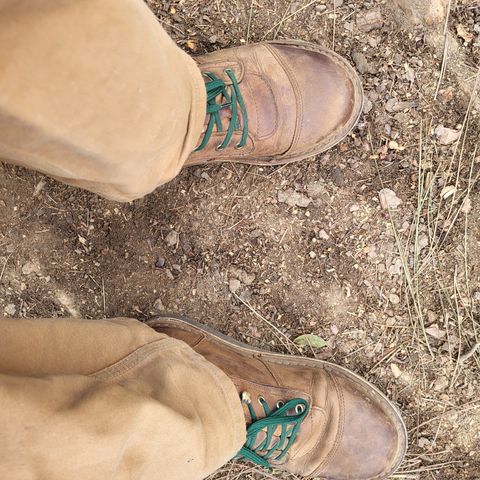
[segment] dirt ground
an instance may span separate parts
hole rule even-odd
[[[172,182],[142,200],[120,205],[27,171],[0,163],[0,316],[81,316],[87,318],[128,315],[144,320],[159,309],[180,312],[207,323],[236,338],[266,349],[322,358],[349,367],[381,388],[402,409],[410,434],[410,447],[404,466],[394,479],[480,480],[480,351],[473,348],[479,342],[480,284],[480,215],[478,131],[479,114],[459,91],[448,71],[440,78],[442,58],[436,58],[424,40],[423,29],[401,30],[393,20],[388,1],[317,0],[148,1],[162,24],[182,48],[193,54],[274,38],[295,38],[320,43],[347,57],[361,73],[367,98],[358,128],[338,146],[319,157],[284,167],[250,167],[228,163],[185,170]],[[476,68],[479,61],[480,3],[465,0],[453,3],[448,26],[459,38]],[[229,464],[215,476],[224,479],[295,478],[275,472],[270,473],[245,465]],[[315,333],[329,343],[319,350],[297,347],[292,340],[304,333]]]

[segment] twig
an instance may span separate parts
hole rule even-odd
[[[5,260],[2,270],[0,274],[0,282],[2,279],[4,274],[8,261],[12,255],[14,253],[12,252]]]
[[[478,342],[474,344],[472,348],[468,350],[459,357],[459,362],[462,363],[466,361],[470,358],[476,353],[477,349],[480,349],[480,342]]]

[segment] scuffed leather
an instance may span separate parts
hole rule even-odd
[[[360,80],[354,71],[344,59],[333,52],[316,45],[303,42],[285,40],[244,46],[219,51],[195,58],[202,72],[212,72],[230,85],[230,81],[225,72],[227,68],[232,69],[237,77],[248,115],[248,142],[244,148],[235,148],[241,136],[241,129],[236,132],[228,148],[220,152],[217,148],[225,136],[225,132],[214,132],[207,147],[199,152],[193,152],[187,160],[187,165],[224,160],[263,164],[276,164],[287,163],[320,153],[339,142],[354,126],[362,109],[363,95]],[[228,125],[230,111],[226,108],[222,112],[225,129]]]
[[[354,373],[330,363],[292,356],[282,355],[243,348],[232,342],[219,338],[201,327],[175,318],[161,318],[148,323],[158,331],[185,342],[205,358],[225,372],[233,381],[239,393],[246,391],[250,393],[252,404],[259,418],[265,415],[257,398],[263,397],[273,408],[279,400],[284,402],[294,398],[305,398],[310,406],[309,414],[303,422],[296,440],[283,461],[277,467],[301,476],[335,480],[374,480],[387,478],[401,464],[407,445],[405,428],[397,410],[377,389]],[[245,406],[247,424],[251,418]]]

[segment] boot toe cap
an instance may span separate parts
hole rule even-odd
[[[296,133],[290,154],[304,154],[311,150],[313,155],[327,149],[336,144],[348,134],[357,121],[363,107],[363,93],[360,80],[353,68],[344,59],[333,52],[315,45],[307,44],[298,44],[281,43],[274,45],[287,68],[297,98],[298,114]]]
[[[404,456],[407,446],[407,438],[404,424],[396,408],[379,392],[363,380],[353,381],[338,374],[335,379],[343,408],[340,423],[341,434],[336,445],[327,461],[319,473],[322,477],[329,478],[355,480],[379,479],[386,478],[398,468]]]

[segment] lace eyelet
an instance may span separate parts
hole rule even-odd
[[[225,149],[226,148],[221,146],[223,145],[219,144],[216,148],[217,151],[221,151]]]
[[[304,405],[298,404],[300,405],[296,405],[295,410],[296,413],[299,414],[303,413],[305,410],[305,409]]]
[[[262,396],[258,396],[257,399],[260,405],[264,405],[262,404],[267,402],[266,401],[264,397]]]
[[[237,144],[234,148],[237,150],[240,150],[244,148],[245,146],[246,145],[241,145],[241,146]]]
[[[223,71],[228,74],[229,73],[233,73],[233,70],[230,68],[228,68]]]
[[[282,407],[286,404],[283,401],[277,401],[276,405],[277,409],[283,408]]]
[[[251,403],[251,396],[249,392],[245,391],[241,393],[241,399],[242,403],[249,404]]]

